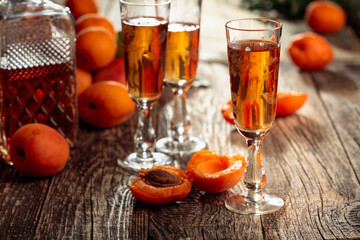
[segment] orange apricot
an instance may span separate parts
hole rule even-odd
[[[232,102],[230,99],[229,101],[222,105],[221,108],[221,112],[224,119],[231,124],[235,124],[234,119],[233,113],[232,110]]]
[[[117,48],[116,42],[115,42],[111,33],[106,29],[102,27],[89,27],[84,29],[77,33],[76,48],[76,58],[78,66],[83,69],[90,71],[99,69],[109,64],[114,58],[116,54]]]
[[[69,7],[70,10],[75,19],[79,18],[81,16],[88,13],[97,13],[98,11],[98,4],[96,0],[67,0],[65,4],[65,6]]]
[[[131,191],[135,198],[141,201],[151,204],[165,204],[170,203],[174,201],[181,200],[188,196],[191,190],[191,182],[186,175],[181,169],[170,166],[154,166],[149,169],[141,169],[140,176],[134,180],[130,186]]]
[[[193,182],[193,185],[197,187],[200,190],[210,193],[217,193],[225,191],[235,186],[241,180],[245,170],[246,164],[245,160],[243,156],[239,154],[231,156],[222,156],[214,153],[208,150],[201,150],[193,155],[187,165],[185,172]]]
[[[121,83],[126,84],[125,67],[124,57],[117,57],[113,59],[114,60],[104,67],[96,71],[95,76],[94,74],[93,82],[107,81],[108,80],[117,81]]]
[[[92,74],[89,72],[85,70],[83,70],[79,68],[77,68],[76,71],[77,90],[77,92],[78,96],[79,95],[88,87],[92,84]]]
[[[118,82],[112,81],[104,81],[102,82],[94,83],[85,90],[78,98],[78,106],[80,118],[89,124],[101,128],[106,128],[121,124],[131,117],[135,109],[135,104],[129,95],[126,86]]]
[[[285,92],[278,91],[277,94],[277,98],[276,102],[277,104],[276,111],[276,115],[279,116],[286,116],[294,113],[302,107],[306,102],[308,98],[308,96],[306,93],[302,92],[291,91]],[[232,124],[235,124],[233,120],[231,123],[231,119],[233,119],[232,113],[232,109],[231,100],[230,100],[226,103],[225,103],[228,114],[223,114],[224,119],[228,122]]]
[[[306,93],[300,92],[290,91],[288,92],[278,92],[277,95],[277,100],[276,115],[279,116],[286,116],[292,114],[302,107],[308,99],[308,95]]]
[[[19,128],[14,134],[11,140],[10,155],[11,160],[15,169],[26,175],[33,176],[50,176],[62,170],[66,164],[70,153],[69,145],[65,138],[57,131],[51,127],[44,124],[36,123],[29,123]]]
[[[107,29],[112,35],[113,35],[115,42],[117,38],[117,34],[114,26],[112,22],[107,18],[97,13],[89,13],[81,16],[76,20],[75,24],[76,32],[79,32],[84,29],[90,27],[103,27]]]
[[[306,6],[305,13],[305,20],[310,27],[315,31],[319,33],[335,33],[342,29],[346,23],[346,19],[347,17],[345,12],[339,5],[334,2],[328,1],[313,1]]]
[[[328,41],[323,37],[318,34],[309,32],[306,32],[295,35],[291,40],[288,48],[288,52],[293,62],[299,67],[304,70],[321,70],[327,66],[333,59],[333,52],[332,47]]]

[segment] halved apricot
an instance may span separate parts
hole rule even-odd
[[[193,185],[197,187],[200,190],[210,193],[217,193],[225,191],[233,187],[241,180],[245,170],[246,164],[245,160],[243,156],[239,154],[231,156],[222,156],[214,153],[208,150],[201,150],[193,155],[188,164],[185,172],[193,182]]]
[[[308,94],[303,92],[290,91],[284,92],[278,91],[277,94],[277,98],[276,102],[277,104],[276,111],[276,115],[279,116],[285,116],[290,115],[294,113],[302,107],[306,102],[308,98]],[[231,100],[230,100],[222,106],[221,111],[225,120],[230,123],[234,125],[234,117],[233,119]],[[245,117],[245,122],[251,122],[246,118]],[[245,113],[249,111],[246,111],[245,107],[244,108]],[[245,106],[250,103],[246,103],[247,104],[243,106]],[[255,108],[258,109],[258,107]],[[225,110],[222,109],[227,109]]]
[[[192,187],[191,182],[186,175],[181,169],[170,166],[154,166],[149,169],[141,169],[140,176],[133,181],[130,187],[131,191],[135,198],[141,201],[151,204],[166,204],[175,201],[184,199],[190,192]]]
[[[278,92],[277,95],[277,105],[276,112],[277,116],[286,116],[292,114],[298,110],[304,105],[308,98],[308,96],[306,93],[302,92],[288,91],[290,92]]]
[[[234,118],[232,110],[232,102],[230,99],[229,101],[222,105],[221,108],[221,112],[223,116],[224,119],[231,124],[235,124],[234,122]]]

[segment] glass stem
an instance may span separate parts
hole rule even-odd
[[[248,201],[258,202],[263,200],[262,189],[265,185],[266,181],[265,171],[262,165],[261,156],[261,148],[262,140],[254,139],[247,139],[248,149],[248,153],[247,164],[245,174],[243,179],[245,186],[248,190]]]
[[[148,161],[153,160],[152,150],[155,138],[155,131],[153,127],[150,113],[152,106],[147,103],[137,103],[138,113],[138,120],[137,127],[134,138],[135,146],[136,147],[137,159],[140,161]]]
[[[183,88],[175,88],[174,90],[173,88],[174,98],[174,103],[173,116],[171,122],[171,126],[172,136],[174,140],[180,143],[182,143],[188,139],[188,131],[190,127],[190,121],[187,114],[186,103],[186,90],[185,92]]]

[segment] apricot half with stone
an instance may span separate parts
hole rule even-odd
[[[186,173],[193,182],[193,185],[197,187],[200,190],[210,193],[217,193],[225,191],[233,187],[241,180],[245,170],[246,164],[245,160],[243,156],[239,154],[231,156],[222,156],[214,153],[208,150],[201,150],[193,155],[193,156],[187,164]]]
[[[133,181],[130,187],[131,191],[135,198],[141,201],[151,204],[166,204],[175,201],[184,199],[190,193],[191,189],[191,183],[187,176],[181,169],[170,166],[154,166],[149,169],[141,169],[140,176]]]

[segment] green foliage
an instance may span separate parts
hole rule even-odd
[[[252,10],[261,10],[265,11],[272,10],[276,10],[279,14],[282,17],[290,19],[300,19],[304,17],[305,10],[307,5],[314,0],[242,0],[242,7]],[[344,8],[347,14],[349,24],[352,26],[360,37],[360,0],[332,0]]]
[[[304,13],[304,11],[307,5],[312,0],[243,0],[243,7],[245,7],[251,10],[275,10],[284,17],[292,19],[293,18],[302,18]]]
[[[117,44],[117,51],[116,56],[119,57],[123,57],[124,55],[124,51],[123,36],[121,31],[120,31],[116,34],[118,35]]]

